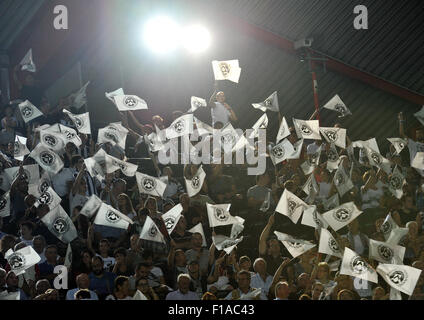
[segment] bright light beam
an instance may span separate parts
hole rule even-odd
[[[144,40],[148,47],[153,51],[159,54],[167,53],[175,50],[178,45],[180,32],[179,27],[173,20],[168,17],[164,16],[160,16],[152,19],[147,22],[144,28]]]
[[[202,26],[198,25],[191,25],[193,26],[186,27],[181,30],[180,40],[182,44],[189,52],[194,53],[200,53],[208,49],[211,43],[211,38],[210,34],[208,30]]]

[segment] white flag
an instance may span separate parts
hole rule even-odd
[[[411,167],[415,168],[419,170],[424,170],[424,152],[417,152],[413,160],[412,159]]]
[[[335,239],[329,231],[321,227],[319,246],[318,252],[321,253],[334,256],[341,258],[343,258],[343,255],[341,249],[339,245]]]
[[[260,103],[256,103],[252,104],[253,107],[260,110],[264,112],[269,111],[275,112],[279,112],[278,95],[276,90],[275,92],[270,95],[265,101]]]
[[[235,146],[241,137],[239,135],[230,122],[229,123],[219,130],[218,135],[214,136],[214,139],[220,139],[220,143],[223,150],[226,152],[232,151]]]
[[[119,111],[128,111],[143,110],[147,110],[148,108],[147,103],[142,99],[137,96],[133,95],[117,95],[113,97],[115,104],[117,107]]]
[[[346,147],[346,129],[342,128],[330,127],[320,127],[320,131],[322,135],[328,143],[333,143],[337,146],[343,149],[347,148]]]
[[[41,220],[47,227],[51,233],[52,233],[61,241],[65,243],[69,243],[73,241],[78,236],[77,231],[70,217],[59,204],[58,206],[45,215]]]
[[[424,124],[424,105],[423,105],[420,111],[414,114],[414,115],[419,121],[423,126]]]
[[[207,247],[206,237],[205,239],[205,237],[203,228],[202,223],[199,222],[199,223],[189,230],[188,231],[188,232],[193,233],[200,233],[202,236],[203,241],[202,245],[203,247]]]
[[[329,170],[331,172],[337,169],[338,169],[340,163],[340,159],[336,148],[333,142],[332,144],[331,142],[329,150],[327,152],[327,170]]]
[[[102,201],[100,198],[93,194],[84,205],[80,211],[80,214],[84,215],[89,218],[90,218],[95,215],[98,209],[99,209],[103,202]]]
[[[219,251],[224,250],[228,255],[231,254],[232,250],[243,240],[243,236],[238,239],[234,239],[221,235],[215,235],[217,236],[212,236],[212,239],[215,246]]]
[[[387,244],[394,245],[403,244],[409,232],[409,228],[396,228],[392,230],[389,237],[386,242]]]
[[[190,134],[194,133],[193,132],[193,114],[186,114],[176,119],[166,130],[166,135],[167,139],[171,139]]]
[[[141,232],[140,235],[140,239],[157,242],[161,243],[166,244],[165,238],[153,220],[148,216],[147,216]]]
[[[151,153],[152,152],[157,152],[161,150],[165,147],[160,138],[160,137],[161,136],[154,132],[152,132],[152,133],[147,136],[148,135],[144,135],[144,141],[148,147]]]
[[[335,95],[328,103],[323,106],[323,108],[335,111],[339,113],[341,115],[338,117],[343,117],[352,114],[338,95]]]
[[[98,130],[98,143],[111,143],[112,145],[113,146],[118,145],[121,149],[125,150],[125,146],[127,135],[128,134],[121,131],[118,131],[116,128],[112,127],[108,126],[110,127],[103,128]]]
[[[61,202],[62,200],[60,196],[50,187],[48,187],[40,196],[35,203],[34,206],[37,207],[41,205],[46,205],[48,206],[50,210],[52,210],[58,206]]]
[[[102,203],[98,211],[94,221],[94,224],[127,230],[130,224],[134,223],[130,218],[120,212],[109,205]]]
[[[305,207],[307,207],[307,204],[295,195],[286,189],[285,189],[281,197],[275,210],[276,211],[286,216],[295,224],[296,224],[300,217]]]
[[[287,137],[291,134],[285,117],[283,117],[279,130],[277,135],[276,142],[277,143]]]
[[[162,197],[167,185],[164,183],[159,179],[148,175],[137,172],[136,173],[136,178],[138,186],[140,193],[145,194],[149,194],[154,196],[158,196]]]
[[[301,223],[308,226],[312,227],[316,229],[324,228],[326,229],[328,228],[328,224],[322,216],[317,210],[315,205],[310,206],[304,210]]]
[[[16,135],[15,137],[14,150],[14,158],[20,161],[23,161],[24,157],[30,153],[30,152],[26,145],[27,139],[27,138]]]
[[[230,237],[232,239],[236,239],[239,234],[244,230],[244,225],[245,219],[242,218],[238,216],[234,217],[237,221],[232,226]]]
[[[7,290],[3,290],[5,291],[0,291],[0,301],[11,301],[20,300],[20,291],[12,292],[9,293]]]
[[[37,252],[31,246],[27,246],[23,248],[13,252],[11,248],[6,252],[5,256],[11,269],[14,273],[17,276],[25,273],[25,270],[39,263],[41,259]]]
[[[88,112],[81,114],[76,115],[72,113],[65,109],[63,109],[63,112],[69,116],[69,117],[72,121],[79,132],[85,134],[91,134],[91,126],[90,121],[89,112]]]
[[[61,124],[55,124],[43,130],[60,134],[66,145],[69,142],[73,143],[77,148],[81,146],[82,142],[81,138],[80,138],[75,130],[71,128]]]
[[[333,179],[333,182],[341,198],[354,187],[353,183],[345,172],[344,169],[343,164],[340,164],[339,167],[336,172]]]
[[[405,139],[399,138],[387,138],[387,139],[394,147],[398,155],[399,154],[400,154],[403,149],[407,146],[407,142]]]
[[[178,204],[168,211],[161,216],[162,220],[163,220],[169,235],[171,235],[177,224],[182,215],[183,208],[181,204]]]
[[[307,159],[303,164],[302,162],[301,167],[305,175],[307,175],[312,174],[314,170],[319,164],[321,154],[323,146],[322,144],[313,154],[309,154]]]
[[[200,136],[214,133],[214,128],[196,118],[197,117],[192,117],[194,118],[194,122],[196,126],[197,136]]]
[[[53,133],[48,130],[40,130],[40,143],[45,147],[50,149],[56,153],[61,153],[64,151],[66,142],[61,138],[65,138],[61,134],[57,133]]]
[[[107,98],[114,103],[115,103],[114,98],[116,96],[121,96],[125,95],[125,94],[122,88],[120,88],[114,91],[109,93],[105,93],[106,98]]]
[[[304,185],[302,190],[308,195],[315,195],[319,193],[319,188],[315,178],[315,174],[311,174]]]
[[[392,245],[382,242],[370,239],[369,242],[369,258],[370,258],[382,263],[395,264],[403,264],[404,257],[406,248],[401,246],[396,245]]]
[[[222,226],[226,225],[230,225],[238,222],[238,221],[235,217],[231,216],[230,212],[229,212],[231,204],[222,204],[214,205],[207,203],[206,203],[209,222],[210,227]]]
[[[386,217],[383,223],[380,227],[380,230],[383,234],[386,241],[389,238],[392,231],[393,230],[399,228],[399,227],[392,217],[390,213],[386,216]]]
[[[241,69],[239,66],[239,61],[237,60],[230,60],[228,61],[212,61],[212,64],[215,80],[219,81],[220,80],[228,80],[237,83],[239,82],[240,75],[241,73]]]
[[[300,239],[297,239],[287,234],[282,233],[277,231],[274,231],[274,233],[277,237],[283,244],[292,256],[294,258],[295,258],[303,254],[316,246],[315,244],[311,243],[308,241]]]
[[[293,154],[288,157],[287,159],[299,159],[302,151],[303,145],[303,139],[299,139],[295,144],[293,144],[294,151],[295,150]]]
[[[392,174],[389,176],[389,180],[388,185],[389,185],[389,189],[394,196],[398,199],[401,199],[403,195],[403,187],[405,183],[406,182],[404,177],[400,171],[396,166],[393,170]]]
[[[319,127],[319,121],[317,120],[307,120],[309,121],[294,119],[293,117],[293,122],[297,135],[299,139],[307,139],[318,140],[322,140],[321,137]]]
[[[195,176],[191,179],[185,179],[186,187],[189,197],[193,197],[200,192],[201,189],[203,185],[206,175],[206,174],[203,169],[202,166],[200,166]]]
[[[368,158],[370,165],[380,168],[388,174],[392,173],[391,172],[391,164],[389,160],[383,157],[380,153],[376,152],[370,148],[365,148],[366,154]]]
[[[194,112],[199,108],[203,107],[207,107],[208,104],[207,103],[205,99],[193,96],[191,98],[191,107],[188,111],[189,113],[193,113]]]
[[[97,177],[100,181],[105,178],[106,174],[106,157],[107,153],[102,149],[100,148],[96,154],[93,157],[85,159],[84,160],[85,165],[87,170],[92,177]]]
[[[41,195],[49,189],[49,187],[52,187],[52,183],[48,172],[44,171],[42,175],[38,180],[36,184],[30,184],[28,188],[28,193],[33,195],[37,198],[40,198]]]
[[[64,265],[69,269],[71,267],[73,258],[72,255],[72,250],[71,245],[69,242],[68,245],[65,257]]]
[[[40,143],[39,143],[30,154],[29,156],[33,158],[43,169],[51,173],[56,174],[63,168],[64,164],[60,158],[57,154]]]
[[[262,212],[267,212],[269,210],[271,202],[271,189],[268,189],[267,191],[267,195],[265,197],[264,201],[261,206],[259,210]]]
[[[347,247],[345,247],[342,263],[340,270],[340,274],[347,275],[362,279],[374,283],[378,283],[378,276],[376,272],[363,258],[353,251]]]
[[[26,179],[25,180],[29,185],[38,183],[40,178],[39,168],[40,167],[36,164],[32,165],[29,165],[23,166],[23,170],[22,179]],[[11,167],[13,168],[8,168],[4,170],[5,175],[10,185],[12,184],[14,180],[18,177],[20,167]]]
[[[33,60],[32,52],[32,48],[31,47],[20,63],[22,72],[23,71],[26,71],[34,73],[36,72],[36,66]]]
[[[8,192],[1,196],[0,199],[0,217],[2,217],[2,218],[10,216],[10,193]]]
[[[106,154],[105,156],[106,170],[107,173],[112,173],[120,169],[122,173],[127,176],[131,177],[135,175],[138,168],[138,165],[127,162]]]
[[[350,223],[360,215],[363,211],[358,210],[354,203],[354,202],[343,203],[342,205],[323,214],[323,217],[334,231],[337,231]]]
[[[379,264],[376,270],[382,277],[391,287],[404,293],[408,295],[412,295],[414,291],[421,274],[422,270],[405,265],[385,264]]]
[[[276,165],[282,162],[292,155],[295,151],[292,144],[290,143],[288,139],[286,139],[281,142],[270,149],[270,156],[272,161],[274,165]]]
[[[19,104],[18,106],[23,119],[25,123],[27,123],[34,119],[39,117],[43,115],[43,113],[36,107],[30,102],[27,100],[24,102]]]
[[[90,83],[90,81],[88,81],[85,85],[76,92],[70,95],[71,100],[72,102],[72,106],[76,108],[77,109],[79,109],[87,103],[86,90],[88,86]]]

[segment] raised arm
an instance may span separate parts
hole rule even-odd
[[[266,240],[267,240],[271,229],[274,223],[275,219],[275,214],[271,215],[266,226],[261,234],[259,241],[259,255],[261,256],[266,255],[266,251],[267,247]]]
[[[208,105],[212,108],[214,108],[215,107],[216,95],[218,91],[218,86],[217,81],[215,81],[214,86],[214,91],[211,97],[210,97]]]
[[[399,125],[399,131],[400,137],[406,139],[408,138],[405,132],[405,127],[404,129],[405,122],[405,118],[402,112],[401,111],[398,115]]]

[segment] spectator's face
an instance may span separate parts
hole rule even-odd
[[[372,299],[373,300],[381,300],[381,299],[385,294],[385,292],[383,288],[379,287],[377,287],[374,291],[374,293]]]
[[[197,248],[201,248],[202,247],[203,239],[202,241],[202,236],[199,234],[193,234],[191,241],[193,246],[193,247]]]
[[[91,257],[89,253],[85,252],[86,253],[83,253],[82,257],[83,263],[87,265],[91,264]]]
[[[42,239],[38,238],[37,238],[36,239],[35,238],[33,242],[33,246],[34,250],[38,253],[41,253],[44,249],[44,241]]]
[[[321,267],[318,268],[317,273],[317,278],[320,279],[327,279],[328,275],[327,269],[326,268],[321,266]]]
[[[260,260],[259,261],[258,260],[254,266],[255,271],[260,274],[266,273],[266,265],[264,261]]]
[[[183,251],[179,251],[175,253],[175,263],[176,265],[181,267],[186,265],[186,257]]]
[[[77,284],[80,289],[88,289],[90,284],[89,276],[86,274],[82,274],[77,277]]]
[[[340,290],[345,289],[350,289],[351,279],[349,276],[344,275],[340,275],[338,279],[337,278],[337,283],[339,286]]]
[[[51,288],[50,283],[46,280],[41,280],[36,283],[36,293],[39,294],[44,294],[47,290]]]
[[[123,295],[128,296],[129,294],[129,282],[128,280],[124,282],[120,288],[120,291]]]
[[[125,263],[125,256],[122,254],[119,253],[115,255],[116,263]]]
[[[248,275],[242,274],[237,276],[237,282],[241,290],[247,290],[250,286],[250,279]]]
[[[94,274],[96,275],[100,275],[103,273],[103,269],[104,263],[100,260],[102,259],[94,259],[93,257],[92,262],[92,269]]]
[[[284,284],[280,285],[280,286],[278,290],[278,296],[281,297],[286,298],[288,297],[290,293],[290,289],[288,285],[287,284]]]
[[[190,283],[190,279],[189,279],[185,277],[181,277],[178,283],[178,287],[180,291],[184,294],[186,294],[189,290]]]
[[[225,96],[224,92],[218,92],[216,96],[217,101],[221,103],[224,103],[225,101]]]
[[[125,208],[126,206],[126,202],[127,202],[125,197],[123,196],[119,196],[118,199],[118,204],[120,208]]]
[[[107,253],[109,250],[109,244],[106,242],[100,242],[99,245],[99,249],[100,253]]]
[[[48,248],[45,253],[45,256],[47,260],[51,263],[56,262],[57,260],[57,252],[56,248]]]
[[[27,237],[27,236],[31,236],[32,234],[32,230],[25,225],[22,225],[20,231],[21,231],[21,235]]]
[[[297,286],[300,288],[306,288],[308,287],[310,283],[310,279],[308,275],[307,274],[303,274],[299,276],[297,282]]]
[[[342,292],[340,295],[340,300],[353,300],[353,299],[352,295],[348,292],[344,291],[346,292]]]
[[[422,130],[416,130],[416,137],[417,141],[421,141],[424,140],[424,131]]]
[[[249,260],[243,260],[242,264],[241,262],[240,265],[240,269],[243,270],[249,271],[251,267],[251,261]]]
[[[137,270],[137,278],[147,278],[150,272],[148,268],[143,266],[141,267]]]
[[[141,291],[144,294],[149,293],[149,288],[150,290],[148,283],[148,281],[144,279],[142,281],[141,279],[138,283],[137,289]]]
[[[12,288],[16,288],[18,285],[18,277],[13,273],[11,273],[7,279],[7,286]]]
[[[273,239],[269,241],[269,247],[270,253],[271,255],[275,255],[280,254],[280,246],[278,240],[274,239]]]
[[[319,300],[319,298],[324,289],[325,288],[321,285],[315,285],[315,286],[312,292],[312,300]]]
[[[199,271],[199,264],[196,262],[194,262],[188,265],[188,269],[190,273],[195,274]]]

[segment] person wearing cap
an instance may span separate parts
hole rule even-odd
[[[200,270],[199,262],[197,258],[193,258],[189,260],[188,259],[187,269],[191,279],[190,288],[190,290],[199,294],[199,298],[201,298],[203,294],[203,293],[207,291],[207,278],[205,275],[201,275]]]

